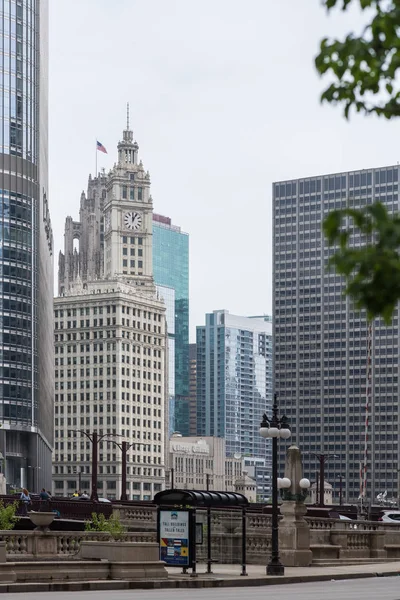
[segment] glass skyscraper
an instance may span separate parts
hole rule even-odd
[[[37,489],[51,485],[51,454],[53,442],[53,426],[54,368],[52,322],[53,272],[53,239],[48,204],[47,156],[48,36],[48,3],[43,0],[3,0],[0,11],[1,53],[0,73],[1,112],[0,127],[0,195],[0,233],[1,241],[0,274],[1,287],[0,308],[1,321],[0,338],[0,450],[5,458],[5,473],[9,488],[24,486]]]
[[[185,436],[189,436],[189,236],[176,226],[172,225],[170,218],[159,215],[153,213],[153,274],[156,285],[172,288],[175,292],[175,330],[174,334],[175,348],[175,421],[174,429]],[[171,339],[172,334],[168,331]]]
[[[364,459],[364,441],[367,434],[367,500],[374,501],[378,493],[388,490],[388,497],[397,497],[399,455],[399,326],[397,309],[391,326],[387,327],[379,320],[374,321],[371,338],[372,384],[371,397],[367,400],[368,325],[364,313],[356,311],[351,300],[343,295],[344,280],[326,265],[334,250],[329,247],[321,229],[322,222],[331,210],[348,207],[358,209],[377,201],[384,203],[390,212],[399,211],[399,165],[386,167],[273,183],[274,230],[273,244],[274,286],[274,384],[279,396],[280,410],[288,415],[293,434],[292,439],[302,449],[305,475],[315,480],[315,473],[318,467],[314,454],[327,453],[331,456],[325,467],[326,479],[337,489],[334,498],[338,501],[338,480],[342,475],[346,501],[356,502],[360,494],[360,464]],[[355,235],[353,241],[355,248],[362,241]],[[368,404],[368,427],[366,431],[366,404]]]
[[[267,466],[271,466],[271,444],[259,436],[259,427],[264,411],[270,413],[272,402],[272,325],[270,317],[244,317],[232,315],[227,311],[219,310],[206,315],[206,326],[197,326],[197,434],[203,436],[215,436],[225,438],[227,456],[257,457],[264,459]]]

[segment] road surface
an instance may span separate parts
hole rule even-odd
[[[216,589],[178,589],[150,591],[141,590],[121,591],[106,591],[46,592],[15,594],[1,594],[0,600],[17,600],[21,597],[25,600],[148,600],[187,600],[190,596],[190,600],[230,600],[235,599],[242,600],[249,597],[254,600],[308,600],[400,600],[400,576],[396,577],[381,577],[362,579],[293,584],[253,587],[239,587]]]

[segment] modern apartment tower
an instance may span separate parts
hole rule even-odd
[[[0,351],[0,451],[5,460],[5,473],[9,490],[26,486],[35,491],[42,486],[51,486],[51,456],[53,441],[53,396],[54,392],[52,314],[53,280],[53,239],[48,202],[48,5],[46,0],[4,0],[0,14],[1,62],[0,66],[1,80],[0,154],[2,249],[0,261],[2,294],[0,300],[1,328]]]
[[[138,147],[128,123],[118,147],[118,161],[107,176],[103,174],[89,179],[88,194],[81,196],[80,221],[74,222],[69,216],[66,221],[64,254],[59,253],[59,297],[55,299],[55,412],[54,493],[63,496],[74,491],[79,483],[88,490],[91,470],[91,444],[85,433],[96,432],[105,439],[99,444],[99,493],[111,498],[121,497],[122,452],[116,443],[127,442],[127,496],[136,500],[150,500],[165,482],[165,452],[168,441],[168,390],[166,306],[153,280],[152,241],[152,222],[153,204],[150,192],[150,176],[138,159]],[[73,248],[77,240],[79,247]]]
[[[366,438],[368,452],[366,501],[374,501],[378,493],[388,490],[388,497],[397,497],[400,434],[399,417],[399,326],[397,310],[390,327],[376,319],[370,331],[364,314],[355,310],[352,301],[343,295],[344,280],[326,265],[332,252],[321,230],[322,221],[332,209],[349,207],[358,209],[376,201],[382,202],[390,212],[399,211],[399,165],[387,167],[278,182],[273,184],[274,233],[273,238],[274,292],[274,386],[279,395],[280,411],[287,414],[293,434],[292,439],[302,449],[305,475],[314,480],[318,465],[315,454],[329,454],[325,477],[336,489],[334,499],[338,500],[338,480],[342,476],[346,501],[357,502],[360,495],[360,465],[364,460],[364,446]],[[371,393],[367,393],[367,372],[369,335],[372,360]],[[361,240],[355,237],[354,246],[360,245]]]
[[[272,325],[270,317],[246,317],[231,315],[227,310],[218,310],[206,315],[206,325],[197,327],[197,435],[223,437],[226,441],[226,451],[228,456],[255,457],[265,459],[267,465],[271,466],[271,445],[259,436],[259,427],[264,411],[270,412],[272,401]]]
[[[191,343],[193,344],[189,344],[189,425],[190,435],[193,436],[197,435],[197,347],[195,343]]]
[[[157,285],[166,286],[175,290],[175,330],[174,334],[175,348],[175,424],[174,429],[185,436],[189,436],[189,238],[188,234],[182,232],[180,227],[173,225],[170,218],[153,213],[153,259],[154,279]]]

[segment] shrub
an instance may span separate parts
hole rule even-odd
[[[0,530],[12,530],[15,526],[19,519],[16,515],[18,508],[18,502],[16,501],[12,503],[5,506],[3,501],[0,501]]]
[[[98,532],[108,532],[115,540],[122,535],[127,529],[121,524],[120,519],[118,515],[112,515],[107,519],[104,514],[92,513],[91,517],[93,517],[91,521],[86,522],[85,527],[85,531]]]

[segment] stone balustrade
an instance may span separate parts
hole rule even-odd
[[[346,521],[322,518],[306,517],[310,530],[310,546],[314,558],[400,558],[400,524],[360,521]],[[95,541],[104,542],[112,539],[109,534],[100,532],[58,531],[50,531],[44,534],[33,531],[12,531],[0,531],[0,542],[5,542],[7,559],[13,561],[36,560],[39,556],[65,560],[78,560],[82,541]],[[241,511],[213,510],[211,514],[211,544],[213,561],[223,563],[240,563],[242,546],[241,529]],[[118,506],[115,510],[120,511],[121,521],[131,530],[118,536],[119,541],[153,544],[156,540],[156,510],[153,506],[145,507]],[[247,563],[258,564],[265,562],[271,550],[271,515],[248,512],[247,517]],[[197,546],[197,555],[199,563],[205,561],[207,556],[207,516],[205,510],[197,510],[197,520],[203,524],[203,543]],[[133,527],[138,527],[137,531],[132,531]]]
[[[44,534],[33,531],[0,531],[0,542],[5,542],[6,547],[7,560],[26,560],[33,559],[43,554],[50,554],[59,558],[70,559],[76,557],[80,550],[81,542],[86,541],[97,541],[102,542],[112,540],[110,534],[103,532],[64,532],[50,531]],[[154,543],[156,540],[156,533],[149,532],[145,533],[141,532],[135,533],[129,531],[118,536],[119,540],[124,542],[147,543]],[[38,553],[37,540],[41,540],[41,546]],[[50,553],[45,551],[50,549]]]
[[[128,530],[137,532],[140,531],[156,531],[157,527],[157,509],[154,505],[146,506],[141,506],[117,505],[113,504],[113,514],[119,517],[121,522]]]

